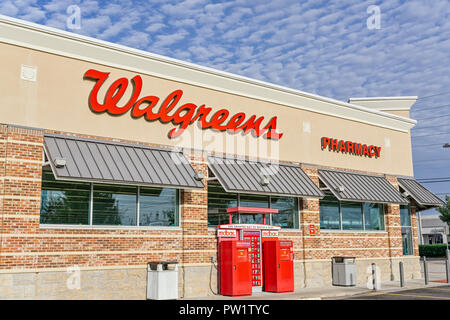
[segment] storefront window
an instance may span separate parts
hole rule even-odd
[[[272,225],[279,226],[283,228],[299,228],[298,217],[298,198],[290,197],[281,197],[271,196],[271,208],[278,209],[278,214],[271,214],[272,220]]]
[[[413,241],[411,221],[411,215],[410,206],[408,205],[401,205],[400,208],[401,229],[402,237],[402,241],[403,255],[413,255]]]
[[[137,219],[137,187],[124,186],[118,185],[94,185],[93,199],[93,225],[116,225],[131,226],[136,225]]]
[[[90,183],[83,183],[68,181],[56,181],[51,171],[46,171],[44,170],[42,174],[41,204],[40,215],[40,224],[68,224],[85,225],[89,224],[90,187]]]
[[[401,226],[405,227],[407,226],[411,226],[411,218],[409,205],[401,205],[400,208],[400,212]]]
[[[116,226],[179,226],[178,190],[171,188],[163,188],[141,187],[122,185],[97,184],[55,180],[51,171],[43,170],[42,179],[41,206],[40,224],[49,224],[91,225],[91,220],[93,225]],[[137,220],[139,215],[139,225]],[[92,220],[90,215],[92,211]]]
[[[240,194],[239,201],[239,206],[244,207],[253,207],[264,208],[268,208],[269,204],[269,196],[262,195],[246,194]]]
[[[229,217],[226,209],[238,206],[243,207],[269,208],[269,203],[271,208],[279,209],[279,213],[266,216],[266,224],[270,224],[280,226],[283,228],[298,228],[298,199],[294,197],[287,197],[246,194],[227,193],[219,184],[210,183],[208,186],[208,225],[213,226],[229,223]],[[263,214],[232,214],[232,223],[252,223],[263,224]]]
[[[166,188],[153,188],[141,187],[139,193],[139,226],[178,226],[178,193],[176,189]]]
[[[384,208],[383,204],[375,203],[352,202],[344,201],[340,201],[332,195],[329,194],[319,201],[320,205],[320,225],[321,229],[348,230],[384,230]]]
[[[328,196],[321,200],[320,201],[320,229],[340,229],[340,214],[339,201],[333,197]]]
[[[362,214],[362,204],[357,202],[341,202],[342,227],[343,230],[362,230],[363,226],[362,221],[363,221]]]
[[[364,203],[363,211],[364,213],[365,230],[384,230],[384,208],[383,204],[375,203]]]
[[[244,194],[240,194],[239,199],[239,206],[243,207],[247,207],[268,208],[269,206],[269,196],[260,195]],[[239,214],[239,223],[250,223],[263,224],[263,214]]]
[[[228,214],[226,211],[227,208],[237,207],[237,194],[233,193],[227,193],[220,185],[216,184],[208,184],[208,225],[212,225],[229,224],[229,219]]]

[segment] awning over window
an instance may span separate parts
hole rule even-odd
[[[272,162],[262,162],[245,159],[229,158],[209,155],[208,162],[209,167],[220,183],[227,192],[246,193],[293,196],[298,197],[315,197],[322,198],[324,195],[314,183],[303,171],[299,166]]]
[[[419,205],[429,207],[441,207],[445,203],[439,198],[414,179],[415,178],[409,177],[398,177],[397,179],[400,187],[406,191]]]
[[[87,139],[69,136],[55,135],[49,135],[44,136],[44,146],[46,154],[56,179],[92,181],[102,182],[169,187],[182,188],[203,188],[204,184],[200,181],[195,179],[196,173],[182,152],[108,141]]]
[[[383,203],[409,204],[408,200],[402,196],[400,192],[383,176],[370,175],[343,171],[319,169],[319,179],[333,194],[337,198],[342,201],[374,202]]]

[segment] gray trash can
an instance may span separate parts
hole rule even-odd
[[[356,286],[357,281],[356,272],[356,268],[355,257],[332,257],[332,284],[335,286]]]
[[[147,266],[147,299],[156,300],[163,300],[178,299],[178,269],[177,262],[149,262]]]

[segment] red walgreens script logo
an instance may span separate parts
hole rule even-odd
[[[221,109],[216,112],[210,117],[208,122],[206,118],[213,109],[204,105],[198,106],[192,103],[186,103],[180,106],[173,114],[169,114],[175,107],[183,95],[183,90],[175,90],[162,102],[158,112],[155,113],[153,109],[160,100],[158,96],[146,96],[139,99],[142,87],[142,78],[138,75],[132,78],[133,92],[131,97],[125,105],[119,107],[117,104],[124,94],[129,82],[127,78],[121,78],[116,80],[108,89],[103,103],[99,103],[97,99],[99,89],[108,77],[109,73],[91,69],[84,73],[84,78],[96,80],[96,82],[89,96],[89,103],[90,107],[94,112],[99,113],[107,112],[112,115],[121,115],[132,109],[131,114],[132,118],[138,118],[143,117],[149,121],[158,120],[163,123],[171,122],[180,127],[170,130],[169,135],[170,139],[176,137],[182,134],[187,127],[199,119],[202,129],[210,128],[220,131],[228,130],[232,133],[237,133],[242,131],[245,134],[251,132],[257,137],[263,135],[268,139],[280,139],[283,134],[277,132],[277,117],[272,117],[263,129],[259,129],[264,118],[262,116],[258,118],[254,114],[244,123],[246,119],[246,114],[242,112],[233,115],[226,124],[229,115],[229,111],[225,109]]]

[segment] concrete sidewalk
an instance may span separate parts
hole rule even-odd
[[[333,287],[311,288],[303,288],[291,293],[273,293],[267,292],[255,293],[251,296],[230,297],[218,295],[193,298],[187,298],[182,300],[318,300],[339,298],[367,293],[373,291],[364,286],[348,287],[331,286]],[[392,281],[382,282],[380,288],[377,292],[393,292],[408,289],[414,289],[447,285],[447,283],[431,282],[426,286],[423,279],[415,279],[413,280],[407,280],[404,288],[400,287],[399,281]]]
[[[182,299],[185,300],[316,300],[340,298],[368,293],[374,291],[363,285],[353,287],[344,287],[334,286],[315,288],[302,288],[290,293],[273,293],[267,292],[255,293],[251,296],[247,296],[233,297],[217,295]],[[443,279],[446,279],[445,262],[441,257],[436,259],[428,259],[428,264],[429,284],[425,286],[423,267],[423,262],[421,262],[421,279],[409,279],[405,280],[405,286],[402,288],[399,281],[386,281],[381,283],[379,293],[385,293],[411,289],[415,289],[448,285]]]

